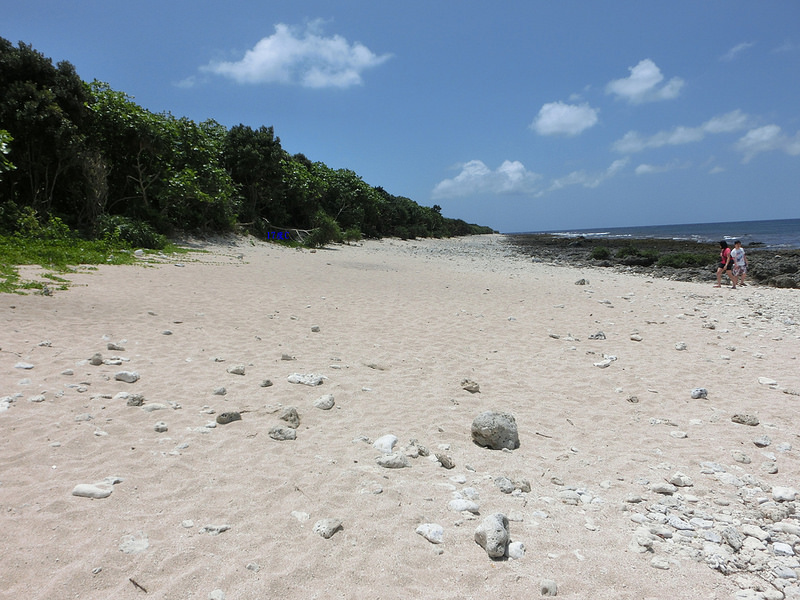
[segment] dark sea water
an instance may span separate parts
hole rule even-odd
[[[760,247],[774,249],[800,249],[800,219],[786,219],[784,220],[772,220],[668,225],[555,231],[525,233],[548,233],[554,235],[569,237],[618,238],[646,239],[650,238],[684,240],[703,242],[717,242],[724,239],[731,243],[735,240],[740,240],[745,247]]]

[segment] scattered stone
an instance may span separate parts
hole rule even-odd
[[[769,446],[771,443],[771,438],[765,434],[753,440],[753,442],[757,447],[762,448]]]
[[[395,452],[397,453],[385,454],[376,458],[376,461],[379,466],[386,468],[394,469],[410,467],[411,465],[407,457],[403,453]]]
[[[419,525],[416,529],[416,533],[420,535],[433,544],[441,544],[443,541],[443,529],[441,525],[430,523],[426,523]]]
[[[475,531],[474,538],[476,542],[485,550],[490,558],[496,559],[503,558],[506,554],[509,541],[509,525],[507,517],[501,513],[496,513],[485,518]]]
[[[295,407],[290,406],[285,408],[284,409],[279,417],[279,418],[287,423],[289,427],[293,429],[297,429],[300,423],[300,419],[297,411]]]
[[[219,589],[216,589],[211,592],[210,592],[208,596],[208,600],[226,600],[226,596],[223,590]]]
[[[580,503],[580,495],[577,491],[573,490],[563,490],[557,493],[557,497],[565,504],[576,506]]]
[[[444,469],[452,469],[455,467],[455,463],[449,455],[442,453],[435,453],[434,455]]]
[[[123,346],[110,342],[107,345],[107,349],[110,351],[116,351],[123,352],[126,350]]]
[[[225,387],[220,387],[215,389],[213,393],[215,395],[224,396],[228,393]]]
[[[540,583],[540,595],[548,597],[554,597],[558,595],[558,589],[557,584],[555,581],[548,579],[543,579]]]
[[[159,410],[165,410],[170,407],[166,405],[161,403],[150,403],[141,406],[141,409],[146,412],[153,412]]]
[[[669,483],[677,487],[690,487],[694,485],[691,477],[680,472],[676,472],[669,478]]]
[[[215,419],[217,423],[223,425],[231,423],[231,422],[241,420],[241,413],[234,411],[220,413]]]
[[[311,327],[311,331],[314,332],[320,332],[320,327],[316,325],[315,325]]]
[[[594,340],[607,340],[606,335],[603,331],[599,331],[594,334],[589,335],[587,339]]]
[[[750,464],[752,459],[744,453],[740,451],[732,451],[731,453],[734,460],[737,462],[744,464]]]
[[[584,278],[581,278],[575,282],[575,285],[581,285],[579,286],[588,285],[589,283],[589,281]]]
[[[111,476],[99,482],[92,484],[79,484],[75,486],[72,492],[74,496],[96,499],[101,499],[109,497],[113,490],[113,485],[122,482],[122,478]]]
[[[249,563],[246,565],[246,569],[253,572],[257,572],[260,571],[261,566],[256,563]]]
[[[679,342],[675,344],[675,349],[679,351],[684,351],[688,348],[687,347],[686,343],[682,342]]]
[[[260,387],[270,387],[274,384],[273,383],[272,381],[268,379],[264,379],[260,384]]]
[[[157,433],[163,433],[168,431],[168,426],[165,422],[161,421],[160,421],[155,424],[154,429]]]
[[[468,512],[474,514],[479,514],[479,505],[474,501],[459,497],[451,500],[448,504],[449,510],[456,512]]]
[[[28,401],[34,403],[38,403],[42,402],[46,400],[46,398],[44,394],[37,394],[39,395],[32,396],[28,398]]]
[[[324,375],[316,374],[304,374],[294,373],[288,376],[288,382],[291,383],[313,386],[321,385],[326,378]]]
[[[658,569],[665,570],[669,570],[670,566],[668,561],[662,557],[656,556],[651,559],[651,566]]]
[[[764,377],[759,377],[758,379],[758,383],[762,385],[773,386],[777,386],[778,382],[775,380],[770,378]]]
[[[335,405],[334,396],[331,394],[326,394],[317,399],[314,403],[315,407],[322,410],[330,410]]]
[[[329,539],[337,532],[343,529],[343,525],[340,519],[328,518],[326,519],[322,519],[316,522],[313,527],[313,531],[321,536],[325,539]]]
[[[245,375],[245,365],[238,365],[232,366],[227,368],[227,372],[231,374],[238,375]]]
[[[510,559],[518,560],[523,558],[525,554],[525,545],[521,542],[510,542],[507,549],[507,554]]]
[[[756,426],[759,424],[759,420],[757,416],[753,415],[745,414],[734,414],[731,419],[732,422],[745,425],[752,426]]]
[[[279,441],[294,440],[296,439],[296,430],[289,427],[279,426],[275,426],[270,429],[268,434],[271,438]]]
[[[138,373],[134,371],[121,371],[115,374],[115,380],[122,381],[128,383],[134,383],[139,380],[140,377]]]
[[[796,499],[797,493],[793,488],[786,487],[774,486],[772,489],[772,494],[773,500],[780,502],[792,502]]]
[[[613,355],[607,355],[603,354],[603,360],[599,362],[593,363],[595,367],[602,368],[606,368],[610,366],[614,362],[617,360],[617,357]]]
[[[520,446],[517,426],[514,416],[510,414],[490,411],[486,411],[477,416],[472,423],[471,430],[473,442],[480,446],[498,450],[504,449],[513,450]]]
[[[292,361],[297,360],[296,357],[285,353],[281,355],[281,360],[286,361]]]
[[[221,525],[207,525],[201,528],[200,532],[207,533],[212,536],[215,536],[226,531],[230,530],[230,525],[225,524]]]
[[[495,483],[502,493],[507,494],[511,494],[515,488],[513,483],[508,477],[501,476],[494,479]]]
[[[89,359],[89,363],[94,366],[98,366],[103,364],[103,358],[101,354],[100,353],[96,353]]]
[[[136,554],[145,551],[149,546],[148,536],[143,532],[139,531],[138,535],[126,535],[121,538],[121,542],[119,548],[120,551],[127,554]]]
[[[637,334],[631,334],[630,337],[631,341],[635,341],[638,342],[643,340],[643,338],[641,335]]]
[[[480,389],[479,384],[469,379],[465,379],[461,381],[462,390],[463,389],[471,393],[479,393]]]
[[[703,388],[696,388],[691,391],[691,398],[696,399],[703,399],[707,398],[708,394],[707,389]]]
[[[394,447],[398,441],[397,437],[391,434],[387,434],[380,437],[373,443],[373,447],[385,454],[389,454],[393,452]]]
[[[652,485],[651,489],[653,492],[665,495],[672,495],[677,491],[677,487],[671,483],[661,482]]]

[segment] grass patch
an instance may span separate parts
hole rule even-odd
[[[661,256],[658,261],[658,266],[677,268],[681,268],[702,267],[707,266],[715,262],[716,258],[714,254],[679,252]]]

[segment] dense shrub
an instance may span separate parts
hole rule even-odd
[[[113,216],[105,215],[98,220],[96,235],[98,238],[125,244],[136,247],[155,249],[163,249],[167,243],[166,237],[156,232],[151,225],[145,222],[118,215]]]
[[[329,243],[342,241],[342,232],[337,222],[331,217],[323,211],[319,211],[314,217],[312,221],[314,228],[304,242],[307,247],[321,247]]]
[[[657,266],[677,268],[685,268],[700,267],[708,265],[715,261],[715,256],[699,253],[680,252],[661,256],[658,260]]]
[[[611,254],[610,250],[604,246],[599,246],[592,249],[591,256],[592,258],[598,260],[605,260],[610,258]]]

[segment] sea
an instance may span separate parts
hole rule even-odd
[[[544,233],[556,236],[596,238],[669,239],[714,243],[726,239],[730,244],[739,239],[744,247],[772,249],[800,249],[800,219],[784,219],[782,220],[769,220],[644,226],[573,230],[564,230],[524,233]]]

